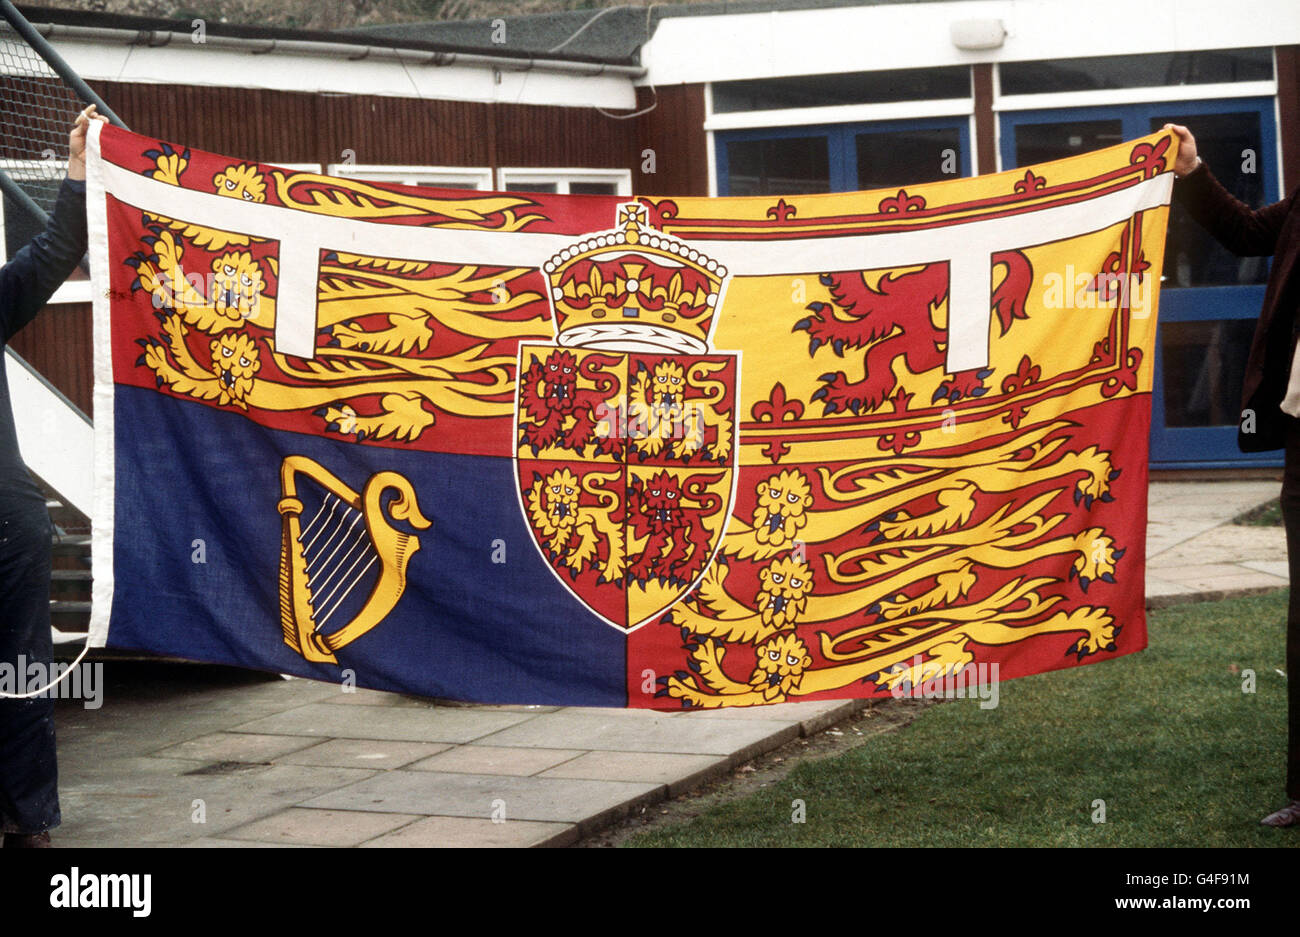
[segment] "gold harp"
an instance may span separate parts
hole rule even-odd
[[[283,522],[279,580],[281,619],[285,642],[308,661],[337,663],[334,652],[366,633],[388,615],[404,593],[408,563],[420,547],[419,538],[394,527],[392,519],[401,520],[422,531],[432,525],[420,512],[412,484],[397,472],[385,471],[371,476],[359,494],[314,460],[296,455],[284,458],[281,470],[281,498],[277,506]],[[357,586],[378,565],[378,577],[362,606],[345,625],[326,632],[326,626]],[[300,476],[310,479],[326,491],[320,507],[303,525],[304,504],[299,495]],[[387,505],[387,516],[381,501],[383,493],[391,488],[399,495]]]

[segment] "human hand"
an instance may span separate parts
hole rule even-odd
[[[87,133],[91,119],[107,123],[107,118],[96,113],[96,105],[92,104],[83,110],[78,116],[69,137],[69,151],[68,178],[75,180],[85,180],[85,153]]]
[[[1167,122],[1162,129],[1173,132],[1179,138],[1179,146],[1177,159],[1173,168],[1176,176],[1182,177],[1194,170],[1199,163],[1195,138],[1187,127]]]

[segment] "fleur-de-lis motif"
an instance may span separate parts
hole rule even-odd
[[[799,400],[787,400],[786,391],[782,383],[778,382],[774,385],[768,400],[758,402],[751,408],[751,415],[759,422],[786,422],[796,420],[804,414],[804,406]]]
[[[1143,169],[1143,178],[1150,178],[1157,174],[1166,170],[1167,162],[1164,155],[1173,137],[1165,136],[1154,144],[1140,143],[1135,146],[1130,155],[1130,164]]]
[[[904,189],[900,189],[896,196],[883,199],[879,204],[878,209],[881,213],[893,213],[919,211],[927,205],[924,197],[909,195]]]
[[[767,401],[758,401],[751,409],[751,416],[760,423],[783,423],[798,420],[804,414],[804,404],[798,400],[788,400],[783,384],[779,382],[774,385]],[[772,440],[762,450],[763,455],[774,463],[790,452],[790,448],[784,440]]]
[[[1004,378],[1001,385],[1003,393],[1015,393],[1040,380],[1041,374],[1041,367],[1032,364],[1029,356],[1024,354],[1015,373]]]
[[[1033,365],[1028,356],[1024,354],[1015,373],[1004,378],[1001,385],[1003,393],[1014,394],[1030,385],[1038,382],[1041,377],[1041,368],[1037,365]],[[1002,421],[1017,430],[1021,422],[1028,415],[1028,409],[1022,404],[1014,402],[1002,416]]]
[[[1108,336],[1093,344],[1095,345],[1090,360],[1090,364],[1095,364],[1100,362],[1113,360],[1113,356],[1111,350],[1110,337]]]
[[[878,448],[885,451],[891,451],[898,455],[906,449],[920,444],[921,437],[919,431],[902,431],[881,435],[877,441]],[[907,411],[910,401],[914,395],[899,387],[890,399],[894,413],[902,413]]]
[[[1015,192],[1022,194],[1026,194],[1030,192],[1039,190],[1044,188],[1046,184],[1045,178],[1036,175],[1031,170],[1027,170],[1023,179],[1016,182],[1014,188]]]
[[[1126,296],[1123,286],[1126,267],[1129,263],[1129,232],[1126,228],[1121,234],[1119,250],[1110,252],[1102,265],[1101,270],[1088,288],[1097,291],[1101,300],[1108,301]],[[1137,258],[1132,261],[1129,272],[1139,284],[1143,281],[1145,272],[1150,266],[1150,262],[1145,260],[1145,251],[1139,249]]]
[[[1137,372],[1143,357],[1142,350],[1137,348],[1129,348],[1122,364],[1102,385],[1101,392],[1104,397],[1111,398],[1124,389],[1137,390]]]
[[[782,197],[776,205],[767,209],[766,216],[775,220],[779,223],[783,223],[797,214],[797,207],[787,204]]]

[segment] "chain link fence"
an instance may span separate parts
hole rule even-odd
[[[66,172],[68,155],[68,132],[77,114],[85,106],[78,97],[7,21],[0,20],[0,126],[5,127],[0,143],[0,168],[46,212],[52,208],[60,183]]]

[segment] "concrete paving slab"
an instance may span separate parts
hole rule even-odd
[[[280,735],[261,735],[249,733],[222,733],[210,734],[159,750],[155,754],[161,757],[211,762],[235,762],[268,763],[278,757],[300,749],[319,744],[319,740],[308,737]]]
[[[169,781],[205,766],[193,760],[143,756],[124,756],[102,755],[98,760],[79,760],[65,765],[61,761],[59,775],[61,793],[65,784],[70,784],[92,795],[100,793],[129,795],[153,791],[166,786]],[[131,785],[121,785],[121,778],[130,776]],[[264,770],[269,765],[249,765],[254,769]]]
[[[1233,564],[1203,564],[1192,565],[1175,565],[1164,567],[1157,567],[1153,565],[1151,569],[1163,580],[1174,582],[1184,582],[1188,583],[1226,576],[1240,575],[1245,571]]]
[[[1214,481],[1194,482],[1151,482],[1150,487],[1149,503],[1154,502],[1184,506],[1211,508],[1224,505],[1224,511],[1243,503],[1249,507],[1280,496],[1281,485],[1280,481],[1246,481],[1238,482]]]
[[[451,744],[365,739],[333,739],[323,742],[315,740],[312,747],[294,751],[274,760],[279,763],[365,768],[383,770],[398,768],[448,749]]]
[[[409,765],[410,770],[475,774],[530,776],[583,755],[582,750],[506,747],[472,744],[456,747]]]
[[[481,739],[482,744],[501,746],[714,754],[742,755],[747,759],[798,736],[798,725],[775,720],[694,720],[688,717],[639,711],[635,718],[629,716],[629,711],[620,711],[617,717],[600,712],[561,711],[535,717],[525,724],[511,727]]]
[[[421,819],[418,815],[353,811],[337,811],[292,807],[273,815],[227,831],[224,835],[225,839],[275,845],[285,844],[340,847],[355,846]]]
[[[666,791],[665,785],[651,783],[408,771],[400,768],[302,802],[304,807],[476,818],[490,821],[496,811],[507,820],[534,820],[584,824],[623,815],[635,806],[664,798]]]
[[[1235,564],[1249,560],[1273,560],[1285,557],[1285,533],[1281,527],[1260,527],[1226,524],[1190,538],[1161,552],[1150,559],[1149,564],[1152,568],[1162,568],[1174,565]]]
[[[1240,565],[1281,579],[1289,582],[1289,563],[1284,559],[1278,560],[1252,560],[1244,561]]]
[[[340,705],[387,706],[418,706],[419,702],[400,694],[362,688],[354,688],[349,691],[340,689],[330,696],[319,701]]]
[[[492,847],[555,847],[571,845],[580,838],[579,826],[575,824],[514,820],[498,823],[488,820],[434,815],[362,844],[362,848],[416,847],[421,848]]]
[[[1147,598],[1170,596],[1195,596],[1195,591],[1185,583],[1168,582],[1148,577],[1146,581],[1146,594]]]
[[[704,781],[725,774],[731,767],[730,758],[722,755],[689,755],[685,754],[605,751],[587,753],[541,773],[540,777],[606,780],[635,781],[668,785],[670,797],[693,788]]]
[[[257,843],[240,840],[226,839],[218,837],[205,837],[179,845],[182,848],[235,848],[239,849],[260,848],[286,848],[290,849],[323,848],[300,844],[280,843]]]
[[[375,772],[355,769],[285,765],[252,765],[224,773],[194,774],[194,761],[152,759],[105,759],[96,772],[97,780],[83,779],[64,786],[60,793],[64,822],[59,828],[59,844],[65,846],[181,844],[207,836],[221,836],[228,830],[292,806],[297,802],[369,778]],[[176,772],[175,765],[182,765],[186,773]]]
[[[812,734],[841,721],[867,705],[866,700],[827,700],[794,702],[763,706],[740,707],[726,708],[704,712],[682,712],[682,716],[691,720],[735,720],[756,719],[768,721],[787,721],[800,727],[802,734]]]
[[[1179,502],[1171,500],[1150,509],[1159,512],[1163,521],[1174,524],[1178,530],[1193,530],[1202,532],[1231,521],[1232,518],[1256,506],[1255,500],[1235,501],[1205,501],[1213,495],[1204,495],[1201,500]]]
[[[622,719],[639,720],[650,716],[665,718],[681,715],[684,711],[679,708],[668,708],[663,710],[644,708],[579,707],[566,707],[562,710],[567,713],[586,715],[608,719]],[[673,700],[664,700],[674,706],[679,705]]]
[[[340,706],[317,702],[233,727],[235,731],[268,734],[453,743],[463,743],[534,718],[547,718],[546,714],[534,717],[524,713],[445,707],[414,709],[395,707]]]
[[[1263,573],[1236,568],[1231,572],[1199,578],[1178,579],[1196,593],[1211,593],[1222,594],[1241,593],[1253,590],[1275,589],[1287,585],[1276,577]]]
[[[452,701],[439,700],[429,702],[433,705],[468,708],[480,711],[492,711],[515,712],[533,714],[553,712],[565,707],[546,705],[500,704],[477,704]]]
[[[1276,499],[1281,485],[1271,481],[1256,482],[1153,482],[1149,489],[1148,541],[1147,556],[1152,557],[1209,533],[1219,534],[1230,528],[1242,530],[1231,524],[1232,518],[1253,508]]]
[[[1184,521],[1176,527],[1162,534],[1156,538],[1156,542],[1164,542],[1164,549],[1172,549],[1188,541],[1217,529],[1216,524],[1212,521],[1196,524]]]
[[[152,687],[147,693],[116,686],[110,675],[101,709],[62,709],[59,746],[61,760],[93,760],[110,751],[116,756],[143,755],[211,733],[229,731],[234,725],[311,703],[336,691],[331,687],[304,680],[268,680],[258,674],[241,680],[225,679],[217,683],[201,668],[179,665],[167,686]]]

